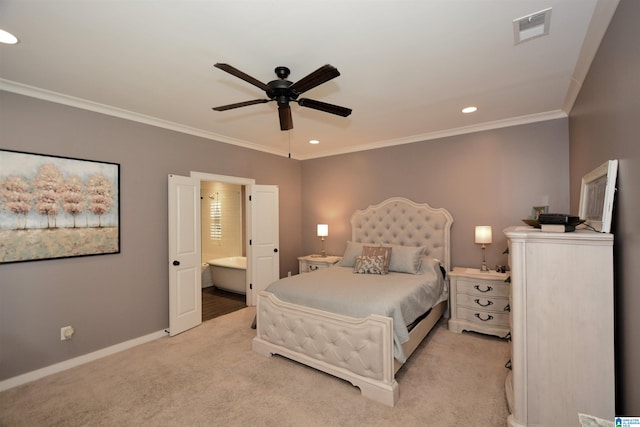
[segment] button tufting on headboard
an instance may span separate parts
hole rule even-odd
[[[398,197],[389,199],[377,205],[370,206],[366,209],[357,211],[351,216],[352,234],[352,241],[373,244],[392,244],[408,246],[427,246],[427,255],[441,260],[447,270],[450,270],[450,230],[453,220],[451,215],[445,208],[435,209],[426,204],[418,204],[408,199]]]

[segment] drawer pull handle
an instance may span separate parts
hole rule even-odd
[[[482,304],[479,299],[475,299],[474,301],[480,306],[485,307],[489,306],[493,304],[493,301],[489,300],[487,300],[486,304]]]
[[[487,293],[485,292],[489,292],[493,290],[493,287],[489,286],[486,286],[486,288],[484,290],[480,288],[480,285],[474,285],[474,288],[480,292]]]
[[[310,265],[309,268],[309,270],[314,271],[318,269],[320,267],[316,265]]]
[[[485,321],[489,321],[493,319],[493,316],[489,314],[488,313],[486,318],[482,318],[480,313],[475,313],[475,317],[476,317],[480,320]]]
[[[506,283],[511,283],[511,276],[509,276],[503,281]]]
[[[504,311],[510,312],[511,311],[510,306],[510,304],[507,304],[504,309]]]
[[[510,370],[512,370],[512,363],[510,358],[506,363],[505,365],[505,369],[506,368]]]

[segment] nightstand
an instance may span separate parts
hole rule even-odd
[[[299,263],[299,273],[306,273],[329,267],[335,264],[341,260],[341,257],[337,256],[328,256],[322,257],[318,255],[307,255],[309,256],[298,257]]]
[[[470,268],[454,268],[448,275],[450,282],[450,319],[448,323],[449,330],[460,333],[464,330],[494,335],[504,338],[510,333],[509,283],[504,281],[509,277],[509,273],[498,273],[494,271],[482,272],[478,269]]]

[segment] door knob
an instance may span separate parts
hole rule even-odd
[[[174,260],[173,263],[174,266],[179,266],[180,264],[181,263],[177,260]]]
[[[274,252],[277,253],[278,251],[278,249],[276,248],[274,248]]]

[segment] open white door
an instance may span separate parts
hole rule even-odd
[[[201,238],[200,229],[201,225],[200,202],[200,182],[197,178],[169,175],[168,186],[169,282],[169,334],[173,336],[198,325],[202,322],[201,285]]]
[[[250,270],[247,275],[251,281],[249,289],[251,297],[246,299],[250,305],[256,305],[257,293],[265,288],[271,283],[279,279],[279,211],[278,206],[279,200],[278,187],[273,185],[252,185],[248,191],[251,221],[250,244],[248,248],[249,266]]]

